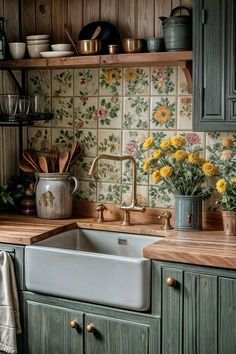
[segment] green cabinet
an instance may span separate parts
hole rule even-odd
[[[159,285],[156,294],[158,305],[161,310],[161,330],[162,334],[161,345],[161,354],[236,354],[236,275],[234,271],[227,271],[218,269],[153,261],[153,275]]]
[[[234,131],[236,128],[236,79],[235,62],[236,46],[235,42],[236,12],[236,4],[234,0],[193,0],[193,118],[193,129],[196,131]]]
[[[140,314],[129,311],[120,310],[96,305],[81,303],[77,301],[67,300],[26,292],[22,292],[22,305],[24,313],[24,354],[51,354],[51,353],[64,354],[160,354],[159,348],[160,338],[160,334],[159,317],[148,314]]]

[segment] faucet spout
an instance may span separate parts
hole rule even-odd
[[[132,196],[131,203],[129,204],[125,204],[123,203],[120,207],[124,212],[124,218],[128,219],[123,225],[129,225],[129,216],[128,218],[127,215],[131,211],[141,211],[141,212],[145,211],[145,207],[143,206],[139,206],[137,202],[137,186],[136,182],[137,178],[137,168],[135,159],[130,155],[126,155],[120,156],[105,154],[100,154],[96,156],[96,157],[93,161],[89,171],[87,175],[92,176],[95,174],[95,168],[97,163],[99,159],[105,159],[117,161],[130,160],[132,164]]]

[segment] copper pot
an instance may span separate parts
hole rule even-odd
[[[101,41],[96,39],[92,40],[93,39],[89,39],[85,40],[79,40],[78,43],[78,50],[79,54],[86,55],[98,54],[101,50]]]
[[[123,51],[126,53],[134,53],[141,52],[143,48],[143,41],[142,39],[128,38],[124,38],[123,40],[122,38],[122,43]]]

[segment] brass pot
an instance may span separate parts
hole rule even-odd
[[[89,40],[82,40],[78,41],[78,50],[79,54],[86,55],[98,54],[101,50],[101,41],[96,39],[93,40],[89,39],[91,40],[87,39]]]
[[[143,41],[142,39],[128,38],[124,38],[123,40],[122,38],[122,43],[123,51],[126,53],[134,53],[141,52],[143,48]]]

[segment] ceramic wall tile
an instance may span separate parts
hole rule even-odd
[[[176,98],[172,96],[153,96],[151,99],[151,129],[157,129],[157,128],[161,130],[170,129],[175,129],[176,125]]]
[[[148,200],[149,196],[148,195],[148,190],[149,192],[148,186],[137,185],[137,204],[141,206],[142,205],[146,207],[147,205],[148,207]],[[123,184],[122,187],[122,203],[128,204],[131,203],[132,199],[132,193],[133,193],[132,189],[132,185],[128,184]]]
[[[97,154],[97,130],[95,129],[77,129],[75,132],[75,136],[81,146],[83,153],[82,151],[82,156],[84,156],[91,157],[91,156],[95,157]]]
[[[122,93],[122,72],[120,68],[101,68],[99,72],[99,92],[100,96],[112,96],[121,95]]]
[[[118,204],[122,203],[121,202],[121,184],[112,183],[98,182],[97,185],[97,200],[100,202],[108,202]]]
[[[124,78],[123,81],[124,88],[122,93],[126,96],[131,96],[138,95],[145,96],[149,95],[150,83],[150,68],[136,67],[138,68],[124,68],[123,71]]]
[[[80,181],[78,190],[75,196],[78,200],[88,201],[95,202],[97,198],[96,197],[96,183],[93,181]]]
[[[104,159],[103,159],[98,162],[98,171],[97,173],[99,182],[100,181],[116,183],[121,183],[121,163],[120,161],[116,161]]]
[[[173,207],[174,203],[174,199],[172,194],[169,193],[165,190],[160,190],[159,186],[157,185],[151,185],[149,188],[149,206],[152,207],[161,207],[168,208]]]
[[[99,107],[96,113],[96,116],[98,120],[98,124],[99,128],[110,128],[121,129],[122,119],[122,101],[120,97],[114,96],[112,97],[100,97],[99,102]]]
[[[187,130],[187,129],[191,130],[192,128],[192,97],[190,96],[181,96],[179,97],[178,98],[178,105],[177,124],[177,128],[179,129],[183,129]]]
[[[97,68],[91,69],[92,68],[88,68],[84,69],[75,69],[74,72],[74,96],[97,96],[98,94],[98,70]]]
[[[28,143],[28,147],[32,148],[35,150],[39,152],[45,152],[49,151],[51,144],[51,129],[36,127],[29,127],[28,130],[28,139],[27,137]]]
[[[74,97],[74,126],[77,128],[97,128],[97,118],[98,102],[98,98],[96,97],[81,96],[79,97]]]
[[[177,68],[175,67],[159,67],[155,68],[151,68],[151,94],[156,96],[159,95],[175,95],[176,93],[177,72]]]
[[[52,70],[52,96],[73,96],[73,70],[71,69],[67,69],[63,70]]]
[[[178,70],[178,95],[187,95],[189,94],[187,88],[187,83],[185,75],[183,71],[179,65]]]
[[[98,132],[98,152],[101,153],[116,155],[120,155],[121,153],[121,131],[119,130],[101,130],[101,128]]]
[[[87,157],[79,157],[79,158],[74,168],[74,172],[76,176],[77,176],[79,180],[94,180],[95,178],[88,175],[88,173],[93,161],[93,158]]]
[[[29,94],[36,93],[40,93],[47,96],[51,96],[51,71],[49,70],[29,70],[27,79],[28,83],[28,92]]]
[[[123,129],[148,129],[149,127],[149,97],[135,96],[137,97],[124,97],[123,105],[124,109],[123,118]]]
[[[52,126],[55,127],[72,127],[73,125],[73,97],[53,97],[52,100],[52,111],[53,115]]]
[[[71,144],[73,140],[73,129],[55,128],[53,129],[52,130],[52,145],[57,145],[59,151],[63,151],[66,149],[70,148]]]

